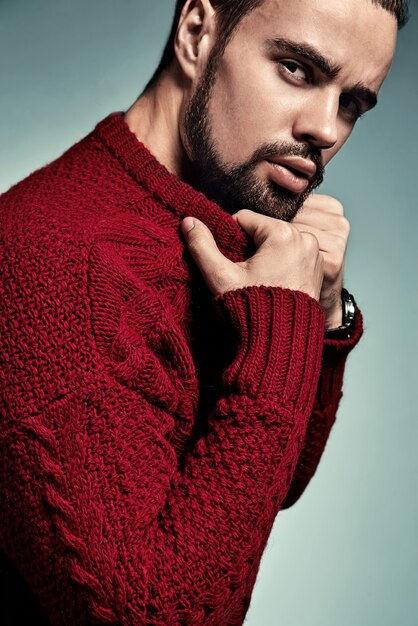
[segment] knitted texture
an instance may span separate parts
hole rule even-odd
[[[188,252],[180,232],[180,220],[188,214],[199,218],[211,229],[221,251],[232,261],[242,261],[254,252],[252,243],[229,214],[166,170],[128,129],[121,114],[112,114],[57,160],[26,178],[1,196],[2,303],[0,469],[0,547],[27,584],[52,625],[78,624],[237,626],[244,620],[266,542],[279,509],[289,507],[299,498],[314,473],[328,437],[340,399],[345,359],[363,332],[360,312],[350,340],[324,342],[324,315],[318,302],[301,292],[266,286],[240,288],[212,298]]]

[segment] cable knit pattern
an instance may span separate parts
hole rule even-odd
[[[129,130],[121,114],[112,114],[65,154],[10,189],[0,199],[3,334],[1,339],[0,546],[6,558],[20,574],[50,624],[68,625],[238,626],[245,618],[262,555],[276,514],[297,501],[314,473],[326,443],[340,399],[345,359],[363,332],[360,312],[350,341],[324,341],[324,315],[318,303],[306,294],[265,285],[236,289],[213,299],[192,261],[180,233],[180,220],[188,214],[199,218],[210,227],[221,251],[234,262],[254,253],[253,243],[221,208],[167,171]]]

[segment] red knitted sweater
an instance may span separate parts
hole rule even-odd
[[[2,300],[4,319],[1,349],[0,508],[0,547],[24,578],[52,624],[79,626],[89,624],[231,626],[242,624],[248,608],[261,557],[278,510],[292,505],[300,496],[315,471],[332,426],[340,397],[345,358],[362,334],[360,312],[352,338],[346,341],[324,341],[324,316],[319,303],[302,292],[263,286],[238,289],[213,299],[186,249],[179,227],[184,215],[196,216],[210,227],[221,251],[234,262],[253,254],[252,244],[232,217],[165,169],[128,129],[121,114],[112,114],[62,156],[1,195]]]

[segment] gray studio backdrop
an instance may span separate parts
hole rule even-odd
[[[329,167],[322,191],[339,197],[353,226],[346,268],[346,285],[355,295],[365,317],[365,336],[350,358],[346,373],[344,395],[335,426],[319,468],[307,491],[293,508],[278,515],[259,572],[245,626],[413,626],[418,624],[418,429],[417,425],[418,339],[417,241],[418,237],[417,166],[418,126],[418,10],[412,5],[412,20],[400,34],[397,56],[375,112],[360,120],[351,140]],[[109,112],[126,109],[139,93],[157,63],[170,23],[174,0],[0,0],[0,191],[54,158],[86,133]]]

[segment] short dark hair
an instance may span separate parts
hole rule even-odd
[[[221,54],[229,41],[239,23],[243,18],[247,14],[262,4],[266,0],[211,0],[211,3],[216,12],[217,24],[218,31],[217,36],[217,54]],[[181,12],[187,0],[177,0],[171,30],[159,64],[153,75],[145,88],[144,92],[153,85],[165,69],[169,67],[174,57],[174,43]],[[391,13],[396,17],[399,29],[405,25],[409,18],[407,0],[371,0],[374,4],[379,5]]]

